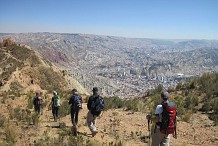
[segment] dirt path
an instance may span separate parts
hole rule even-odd
[[[81,134],[86,139],[91,139],[99,142],[103,145],[107,145],[112,142],[115,143],[115,141],[122,141],[123,145],[129,146],[133,145],[137,146],[148,145],[148,141],[147,137],[149,133],[148,134],[147,127],[147,122],[145,118],[145,114],[139,112],[135,113],[121,109],[109,110],[102,113],[101,117],[97,119],[97,127],[98,133],[94,138],[90,137],[91,132],[89,130],[86,123],[86,119],[88,110],[87,109],[86,104],[83,104],[83,108],[80,113],[79,116],[78,131],[80,136]],[[218,128],[215,126],[213,126],[213,122],[209,120],[207,116],[198,113],[193,115],[190,123],[182,122],[178,122],[178,126],[177,131],[178,135],[178,139],[171,138],[171,145],[184,146],[184,144],[188,146],[214,146],[218,145]],[[41,118],[47,120],[41,120],[43,121],[40,126],[40,134],[38,135],[42,135],[47,129],[51,132],[48,134],[54,137],[58,137],[58,128],[50,128],[56,126],[54,125],[59,123],[53,121],[51,111],[45,111]],[[65,117],[60,119],[60,123],[64,122],[69,129],[72,125],[71,123],[70,114]]]
[[[79,136],[82,136],[84,140],[90,140],[100,144],[97,145],[108,145],[113,142],[113,143],[121,141],[123,145],[128,146],[143,146],[148,145],[148,139],[147,122],[145,118],[145,113],[126,111],[122,109],[117,109],[105,111],[102,113],[101,117],[97,119],[97,127],[98,133],[95,137],[91,137],[91,133],[86,123],[86,119],[88,111],[85,102],[81,111],[79,115],[78,130]],[[43,109],[43,113],[40,117],[38,126],[32,125],[28,125],[25,121],[16,122],[16,120],[10,120],[11,125],[15,130],[17,134],[17,141],[16,145],[26,145],[33,144],[45,139],[51,140],[58,139],[63,131],[64,130],[60,127],[60,123],[65,123],[67,131],[71,131],[72,123],[71,124],[70,114],[62,118],[58,121],[54,122],[51,112],[47,107]],[[177,128],[178,139],[171,138],[171,146],[218,146],[218,127],[213,125],[213,121],[209,120],[207,114],[196,113],[192,115],[191,122],[189,123],[179,121]],[[9,116],[9,109],[19,107],[25,107],[26,101],[27,99],[24,97],[20,97],[20,100],[16,100],[9,99],[4,103],[0,103],[1,110],[3,115],[7,117]],[[73,137],[72,133],[69,137]],[[30,111],[33,113],[33,109]]]

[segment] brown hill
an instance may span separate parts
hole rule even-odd
[[[69,77],[65,71],[62,71],[46,59],[42,57],[42,55],[37,52],[33,50],[27,45],[17,44],[9,38],[3,41],[0,45],[0,87],[1,85],[0,91],[16,90],[20,90],[22,92],[26,92],[31,90],[35,91],[36,90],[43,90],[50,91],[54,90],[78,88],[79,91],[84,94],[88,94],[80,84],[76,80],[71,77]]]

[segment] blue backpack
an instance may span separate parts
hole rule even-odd
[[[78,109],[78,108],[82,108],[82,104],[81,97],[78,95],[73,95],[72,97],[74,102],[74,106],[73,104],[72,107]]]
[[[99,96],[95,99],[94,97],[91,105],[91,108],[96,112],[101,112],[104,108],[104,99],[101,97]]]

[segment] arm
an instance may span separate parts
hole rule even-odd
[[[151,115],[147,115],[146,117],[147,119],[152,121],[155,122],[159,122],[160,120],[160,116],[159,115],[163,112],[163,108],[162,105],[158,105],[156,108],[155,112],[155,116],[153,118]]]
[[[155,117],[151,117],[151,115],[147,115],[146,117],[147,119],[152,121],[153,122],[157,122],[155,123],[159,122],[160,118],[159,119],[159,115],[155,115]]]
[[[80,95],[80,100],[82,104],[82,97]]]
[[[53,96],[49,105],[49,107],[53,104],[54,100],[53,102],[54,99]]]
[[[93,97],[89,97],[87,105],[87,107],[90,111],[91,109],[91,104],[92,100],[90,99]]]
[[[72,104],[73,100],[72,102],[72,95],[69,100],[69,104]]]

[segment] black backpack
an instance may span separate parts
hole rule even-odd
[[[35,106],[38,104],[38,96],[34,96],[33,103]]]
[[[82,107],[82,100],[80,96],[78,95],[74,95],[72,96],[73,100],[74,105],[73,103],[72,108],[77,109],[83,108]]]

